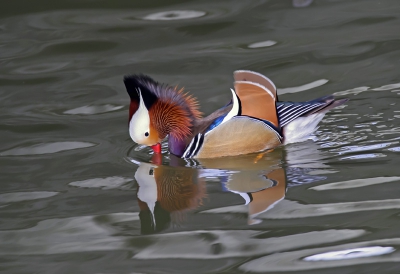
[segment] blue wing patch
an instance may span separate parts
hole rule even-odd
[[[224,116],[221,116],[215,119],[209,127],[205,130],[204,134],[208,133],[210,131],[222,123],[223,119],[227,116],[226,115],[222,115]]]

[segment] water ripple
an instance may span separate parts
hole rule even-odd
[[[299,92],[307,90],[321,86],[329,82],[329,80],[325,79],[321,79],[310,83],[296,87],[282,88],[278,88],[278,93],[279,95],[282,94]]]
[[[16,192],[10,193],[0,194],[0,203],[7,203],[25,201],[41,199],[48,198],[56,195],[60,193],[56,192],[44,191],[34,191],[32,192]]]
[[[81,181],[77,181],[69,183],[69,185],[78,187],[83,188],[100,188],[104,190],[120,188],[129,182],[130,182],[134,179],[115,176],[113,177],[101,178],[97,178],[89,179]]]
[[[196,18],[205,16],[207,14],[203,11],[199,11],[183,10],[177,10],[175,11],[167,11],[150,14],[144,17],[143,19],[148,20],[179,20]]]
[[[339,160],[356,160],[371,159],[387,157],[388,156],[382,153],[371,153],[369,154],[364,154],[348,156],[340,158]]]
[[[318,191],[330,190],[345,189],[362,187],[379,184],[392,182],[399,181],[400,177],[374,177],[376,178],[372,178],[358,179],[340,182],[325,184],[313,187],[310,188],[310,189]]]
[[[57,63],[43,63],[36,65],[31,65],[23,67],[21,67],[15,70],[17,73],[24,74],[30,74],[47,73],[63,69],[64,68],[70,64],[67,62],[59,62]]]
[[[253,43],[248,45],[248,48],[258,48],[269,47],[274,45],[278,43],[276,41],[268,40],[267,41],[257,42]]]
[[[400,83],[395,83],[397,84],[392,84],[381,86],[382,87],[372,89],[372,90],[377,91],[383,91],[390,90],[398,88],[400,88]]]
[[[369,87],[365,86],[361,86],[363,87],[359,87],[343,91],[335,92],[334,95],[338,96],[353,95],[357,95],[361,93],[362,92],[369,90]]]
[[[87,142],[69,141],[64,142],[57,142],[41,144],[31,145],[33,146],[21,147],[15,148],[1,152],[0,156],[12,156],[31,155],[35,155],[55,153],[63,151],[84,148],[91,147],[97,144]]]
[[[109,226],[114,223],[139,220],[137,213],[116,213],[114,214],[104,215],[109,221],[105,223],[98,219],[98,216],[83,216],[67,218],[52,219],[41,221],[34,227],[20,230],[0,231],[0,237],[3,247],[0,251],[1,254],[20,254],[53,254],[77,252],[113,250],[124,249],[126,237],[116,236],[112,235],[113,229]]]
[[[371,246],[369,247],[365,247],[349,249],[344,250],[327,252],[309,256],[304,258],[305,261],[324,261],[343,260],[359,258],[367,257],[371,257],[383,255],[391,253],[395,251],[394,247]]]
[[[295,249],[316,244],[331,243],[340,240],[356,238],[364,234],[365,230],[334,230],[316,231],[279,237],[259,238],[260,232],[251,230],[219,231],[196,231],[172,233],[154,236],[148,236],[148,240],[151,244],[141,249],[132,258],[137,259],[213,259],[237,257],[259,256],[263,254],[279,252],[290,249]]]
[[[350,229],[316,231],[278,237],[260,238],[264,231],[242,230],[223,231],[219,230],[202,230],[145,236],[116,236],[117,228],[116,223],[127,222],[136,222],[140,220],[138,213],[116,213],[100,216],[83,216],[40,221],[36,226],[27,229],[4,231],[0,231],[0,238],[3,247],[0,251],[1,254],[13,254],[17,255],[30,254],[54,254],[80,252],[114,250],[131,250],[134,254],[133,259],[170,259],[174,258],[181,259],[208,259],[255,256],[284,251],[317,244],[332,243],[341,240],[352,239],[365,234],[365,230],[348,230]]]
[[[386,239],[340,245],[336,246],[302,250],[269,255],[247,262],[238,268],[243,271],[250,272],[266,273],[270,272],[291,271],[300,271],[329,268],[333,268],[364,264],[376,264],[386,262],[400,262],[400,255],[392,245],[400,245],[400,238]]]
[[[98,106],[92,105],[88,105],[68,110],[64,111],[64,114],[77,115],[90,115],[103,113],[115,111],[123,108],[123,106],[114,105],[108,104],[104,104],[106,105],[96,105]]]
[[[272,209],[264,214],[260,215],[259,218],[272,219],[281,219],[304,218],[322,216],[358,212],[375,210],[381,210],[400,209],[400,199],[388,199],[384,200],[378,200],[354,202],[349,202],[325,204],[309,204],[303,205],[293,201],[283,200]]]

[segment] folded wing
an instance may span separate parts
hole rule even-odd
[[[273,93],[264,86],[260,84],[254,82],[244,81],[235,81],[235,91],[239,98],[241,105],[241,115],[248,116],[267,121],[277,128],[279,128],[279,121],[278,116],[276,110],[276,98]]]
[[[259,84],[267,89],[274,95],[275,99],[275,101],[278,101],[277,91],[276,87],[272,81],[267,77],[259,73],[253,71],[245,70],[238,70],[234,72],[234,80],[237,81],[246,81],[255,83]]]

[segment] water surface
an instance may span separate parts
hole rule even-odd
[[[398,160],[400,151],[399,68],[400,50],[398,1],[281,0],[259,1],[97,1],[29,2],[17,0],[0,5],[0,70],[1,130],[0,162],[1,168],[0,209],[1,271],[5,273],[207,273],[399,273],[400,209]],[[314,140],[278,148],[270,152],[213,160],[180,160],[168,155],[165,145],[162,158],[155,158],[147,148],[137,146],[130,140],[127,129],[129,99],[122,82],[123,74],[145,73],[160,81],[184,87],[199,99],[202,111],[207,114],[226,103],[231,97],[232,72],[237,69],[250,69],[265,74],[276,83],[281,100],[300,101],[331,94],[350,100],[347,104],[328,113],[321,123]]]

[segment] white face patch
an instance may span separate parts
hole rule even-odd
[[[148,111],[144,103],[141,93],[140,89],[139,91],[139,96],[140,101],[138,110],[135,112],[129,124],[129,133],[133,141],[139,144],[144,144],[150,133],[150,120]]]

